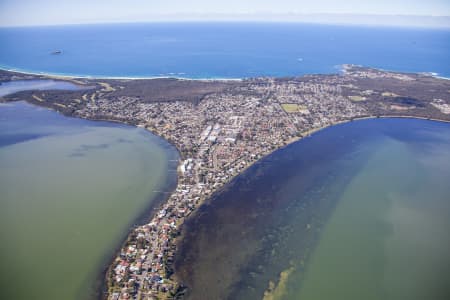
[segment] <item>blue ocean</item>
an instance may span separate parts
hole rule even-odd
[[[337,73],[341,64],[356,64],[396,71],[415,72],[431,72],[450,78],[450,30],[408,28],[339,26],[292,23],[149,23],[143,24],[82,25],[42,27],[0,28],[0,68],[57,74],[110,77],[142,77],[165,76],[192,78],[237,78],[261,76],[293,76],[314,73]]]

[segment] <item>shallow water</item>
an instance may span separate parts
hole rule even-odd
[[[21,91],[36,90],[77,90],[89,88],[90,87],[85,87],[68,82],[63,81],[47,80],[19,80],[13,81],[0,83],[0,97],[17,92]]]
[[[187,299],[262,299],[265,293],[266,299],[446,299],[449,295],[450,261],[450,239],[448,233],[450,223],[450,125],[432,121],[405,119],[379,119],[353,122],[326,129],[273,154],[251,168],[201,208],[185,227],[176,269],[181,279],[188,287]]]
[[[177,151],[161,139],[142,129],[104,122],[95,122],[65,117],[55,112],[20,102],[0,105],[0,263],[0,299],[86,299],[92,291],[98,275],[137,218],[143,214],[148,216],[150,207],[160,192],[169,189],[176,182],[176,163],[168,160],[177,159]]]

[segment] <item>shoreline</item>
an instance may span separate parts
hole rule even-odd
[[[161,193],[161,202],[154,206],[153,210],[142,212],[142,218],[136,220],[150,223],[138,225],[138,221],[130,222],[131,226],[127,231],[126,237],[117,248],[113,250],[113,256],[103,265],[99,280],[102,288],[97,294],[100,299],[114,298],[116,294],[136,293],[138,297],[155,289],[158,296],[164,299],[182,293],[179,279],[173,268],[173,258],[178,253],[177,244],[184,237],[179,235],[185,223],[208,200],[225,188],[234,180],[255,164],[273,153],[326,128],[363,119],[390,118],[402,118],[419,119],[449,123],[446,115],[431,113],[435,118],[427,117],[428,111],[411,111],[410,115],[387,109],[381,113],[370,108],[366,110],[347,100],[343,104],[348,110],[338,110],[328,118],[326,114],[312,116],[310,121],[301,126],[291,124],[296,116],[280,109],[282,99],[273,100],[266,98],[265,93],[270,89],[266,86],[262,86],[263,95],[255,93],[257,99],[261,98],[268,107],[276,111],[288,125],[277,126],[278,130],[264,129],[264,123],[260,129],[261,140],[248,139],[248,134],[243,140],[244,145],[253,145],[260,148],[234,156],[230,155],[228,159],[216,168],[216,158],[204,152],[189,152],[182,142],[187,133],[181,129],[173,132],[166,129],[180,123],[173,123],[170,118],[168,122],[156,123],[157,118],[152,116],[152,103],[126,100],[119,100],[128,105],[141,102],[148,109],[142,117],[136,118],[131,109],[129,114],[122,114],[125,107],[115,106],[112,110],[108,101],[91,97],[92,101],[83,106],[84,110],[62,110],[57,99],[50,108],[43,103],[33,102],[32,97],[25,100],[33,105],[46,107],[70,117],[122,124],[144,128],[160,138],[177,150],[178,154],[177,171],[177,179],[171,192]],[[199,161],[200,170],[213,173],[210,179],[198,179],[184,169],[192,159]],[[268,114],[262,107],[258,114],[248,116],[249,123],[241,126],[253,126],[250,121],[265,120],[270,124],[275,125],[273,110]],[[207,143],[212,147],[218,133],[212,134],[212,130],[199,143],[197,136],[189,136],[195,148]],[[175,109],[170,111],[171,103],[165,102],[166,106],[176,122],[180,109],[193,109],[188,105],[174,104]],[[78,79],[75,77],[55,77],[43,74],[29,74],[40,79],[56,79],[68,81]],[[325,91],[315,91],[319,100],[313,102],[316,108],[323,109],[323,100],[327,99]],[[211,130],[213,125],[221,127],[228,124],[215,120],[198,126],[203,130],[208,123]],[[221,99],[218,91],[219,96],[203,100],[212,105],[217,105]],[[130,273],[139,290],[132,292],[132,287],[127,283]],[[331,90],[332,106],[338,99],[342,103],[346,98],[336,98]],[[278,77],[266,78],[266,84],[275,84]],[[202,110],[197,110],[193,116],[208,115]],[[231,98],[231,104],[242,103],[238,98]],[[210,134],[214,136],[213,144],[206,141]],[[144,246],[137,246],[140,237],[145,241]],[[235,110],[229,110],[237,122]],[[149,283],[155,275],[161,279]],[[136,261],[139,266],[139,271],[135,271]],[[370,68],[362,71],[364,78],[364,72],[371,72]],[[420,78],[426,75],[414,73]],[[334,79],[342,75],[336,73]],[[25,74],[15,72],[16,76]],[[328,84],[334,86],[332,79]],[[134,249],[130,255],[129,248]],[[159,266],[155,271],[154,264]],[[128,82],[133,78],[126,78]],[[300,83],[294,81],[293,85]]]
[[[115,258],[129,238],[131,231],[135,228],[144,224],[153,218],[157,211],[157,208],[164,204],[164,203],[177,186],[177,177],[172,180],[165,180],[161,182],[163,186],[162,190],[171,190],[169,191],[161,191],[153,192],[154,196],[150,196],[149,199],[150,203],[135,219],[131,220],[130,225],[124,232],[123,238],[119,239],[116,247],[111,250],[110,254],[106,254],[103,260],[99,265],[101,270],[96,277],[96,281],[91,294],[93,299],[104,299],[104,295],[107,290],[105,279],[110,271],[112,265]]]
[[[107,253],[105,253],[98,265],[98,274],[94,276],[94,283],[85,287],[89,290],[87,294],[90,299],[106,299],[104,295],[105,293],[106,283],[105,279],[113,263],[115,258],[129,238],[130,234],[134,228],[141,226],[149,221],[156,215],[158,208],[164,204],[177,187],[178,181],[178,174],[172,180],[170,172],[168,172],[166,178],[162,180],[158,191],[153,191],[148,198],[149,202],[143,210],[137,214],[135,218],[129,220],[129,223],[117,239],[116,246]],[[158,139],[157,143],[163,147],[168,159],[167,164],[169,165],[172,159],[177,159],[177,170],[181,160],[181,154],[176,146],[161,136],[145,128],[122,121],[110,119],[89,119],[78,116],[64,114],[52,107],[44,106],[24,100],[11,102],[23,102],[37,108],[42,108],[62,115],[66,118],[70,118],[84,120],[96,123],[109,123],[108,126],[121,126],[138,128],[142,129],[146,134],[150,133]],[[8,102],[0,102],[0,105],[8,105]]]
[[[384,115],[386,116],[366,116],[337,122],[321,127],[311,129],[303,132],[301,137],[297,137],[287,142],[286,144],[267,153],[262,154],[261,157],[251,163],[241,170],[240,170],[238,174],[232,177],[225,183],[215,190],[210,193],[208,197],[204,198],[184,221],[178,225],[181,233],[183,224],[197,213],[199,208],[216,195],[228,187],[228,185],[261,160],[289,146],[306,138],[308,138],[321,131],[335,126],[361,120],[385,118],[416,119],[435,122],[450,123],[450,121],[446,120],[434,119],[422,117],[403,115],[395,116]],[[103,278],[107,278],[108,273],[112,271],[113,264],[115,259],[120,252],[120,247],[115,253],[117,254],[111,258],[110,263],[102,272]],[[106,291],[108,288],[108,280],[103,280],[102,287],[99,299],[108,299],[102,295],[109,295]],[[173,191],[167,193],[163,201],[159,203],[159,207],[164,206],[165,203],[176,190],[178,183],[178,175],[177,178],[177,185],[171,190]],[[178,249],[179,244],[184,237],[183,235],[179,235],[172,240],[172,243],[177,246]],[[175,148],[180,153],[177,147],[167,140],[157,134],[156,132],[146,129],[150,133],[158,136]],[[155,216],[158,209],[156,206],[149,212],[152,214],[145,219],[150,220]],[[175,282],[184,288],[176,272],[175,271],[172,275]],[[129,237],[135,227],[129,229],[126,239],[121,244],[121,248],[129,239]],[[100,121],[121,123],[120,121],[110,120],[102,120]],[[177,170],[181,166],[182,160],[180,159],[177,166]],[[132,126],[139,127],[136,125],[129,125]]]
[[[366,120],[381,119],[414,119],[434,122],[438,122],[450,124],[450,121],[446,120],[435,119],[422,117],[402,115],[403,116],[392,116],[387,115],[383,116],[367,116],[344,120],[320,127],[311,129],[303,132],[302,133],[303,136],[294,138],[282,146],[262,155],[262,156],[248,165],[243,169],[239,171],[237,175],[232,177],[224,184],[216,190],[210,194],[207,198],[203,200],[185,221],[181,226],[192,217],[195,217],[195,215],[203,205],[212,199],[224,190],[231,184],[247,171],[253,166],[262,160],[273,154],[302,140],[310,137],[319,132],[339,125]],[[182,233],[181,235],[176,238],[174,242],[178,250],[180,244],[185,237]],[[177,283],[183,284],[180,279],[180,278],[175,271],[172,276]]]
[[[439,73],[430,71],[399,71],[377,67],[368,67],[384,72],[403,74],[414,74],[432,77],[436,79],[450,80],[450,74],[448,77],[439,75]],[[336,66],[341,74],[346,72],[348,68],[357,67],[361,67],[365,68],[365,66],[357,64],[342,64]]]
[[[147,222],[152,220],[160,208],[166,204],[168,200],[175,191],[178,185],[179,176],[177,175],[173,183],[167,182],[166,185],[171,190],[163,193],[159,192],[154,201],[136,218],[130,221],[131,227],[127,230],[124,238],[113,251],[111,255],[106,255],[104,263],[100,263],[101,269],[94,285],[92,295],[94,299],[108,299],[108,283],[107,276],[112,270],[115,259],[124,245],[129,241],[130,235],[134,229],[145,224]],[[197,205],[195,210],[179,225],[180,229],[184,222],[194,215],[203,204],[225,188],[234,180],[235,180],[255,164],[270,155],[292,144],[301,140],[312,136],[316,133],[331,127],[360,120],[384,118],[396,118],[415,119],[446,123],[450,123],[450,121],[446,120],[406,115],[385,115],[381,116],[365,116],[344,120],[302,132],[302,136],[293,138],[280,147],[263,154],[256,160],[246,166],[217,189],[213,191]],[[104,118],[100,119],[88,118],[84,118],[74,115],[64,115],[67,117],[82,119],[97,122],[103,122],[112,123],[120,125],[131,126],[138,128],[142,127],[123,121]],[[147,132],[156,136],[169,146],[175,150],[178,156],[177,171],[181,165],[182,159],[180,151],[174,144],[157,133],[148,128],[144,128]],[[171,241],[176,245],[183,239],[183,236],[178,236]],[[25,101],[25,102],[37,107],[42,107],[38,104]],[[179,279],[176,273],[172,275],[177,283]],[[58,113],[62,113],[54,108],[45,107]]]
[[[99,265],[101,269],[99,273],[96,277],[95,285],[91,294],[93,299],[101,300],[106,298],[108,286],[106,278],[111,271],[115,259],[124,245],[125,245],[130,238],[130,235],[134,228],[136,228],[145,224],[152,220],[160,207],[164,204],[175,190],[178,184],[178,173],[172,180],[169,168],[165,179],[161,181],[161,190],[155,191],[149,197],[150,202],[147,206],[137,217],[130,221],[130,225],[124,232],[123,238],[119,239],[116,247],[107,255],[105,255],[104,260]],[[146,134],[150,133],[159,139],[159,143],[163,144],[164,150],[165,152],[170,151],[168,158],[167,164],[169,167],[171,160],[177,158],[177,169],[179,165],[181,156],[179,150],[171,143],[162,137],[144,128]],[[86,119],[84,120],[113,123],[138,128],[138,126],[117,121],[111,120],[98,120]]]
[[[212,82],[217,81],[240,82],[248,79],[259,78],[273,78],[296,77],[300,77],[312,75],[335,75],[345,73],[348,67],[364,67],[356,64],[348,64],[344,63],[334,66],[337,72],[321,73],[309,73],[293,75],[273,76],[267,75],[251,77],[192,77],[186,77],[168,74],[169,75],[139,76],[115,76],[93,75],[63,74],[44,72],[25,70],[18,68],[12,68],[0,65],[0,71],[10,72],[25,75],[29,75],[46,77],[50,79],[61,80],[74,80],[78,79],[99,80],[142,80],[165,79],[175,79],[183,81],[189,81]],[[415,74],[432,77],[436,79],[450,80],[450,77],[442,76],[435,72],[429,71],[398,71],[394,70],[371,67],[371,68],[385,72],[404,74]]]
[[[98,75],[100,76],[65,74],[51,73],[45,72],[31,71],[0,66],[0,71],[3,71],[25,75],[29,75],[46,77],[49,79],[63,80],[78,79],[101,80],[142,80],[165,79],[171,79],[184,80],[189,81],[189,80],[210,82],[213,81],[238,81],[236,82],[242,81],[249,78],[245,77],[239,78],[212,77],[196,78],[177,76],[176,75],[146,76],[131,77],[123,76],[106,76]]]

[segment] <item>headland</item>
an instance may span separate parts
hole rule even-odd
[[[133,229],[109,267],[105,279],[105,297],[109,299],[120,299],[132,296],[166,299],[181,295],[183,290],[182,283],[178,281],[173,269],[173,261],[177,253],[177,244],[183,223],[204,201],[251,165],[266,155],[324,127],[361,118],[392,117],[409,117],[431,119],[450,122],[450,81],[423,74],[415,74],[386,71],[351,65],[345,65],[342,74],[320,75],[283,78],[252,78],[235,81],[211,80],[184,80],[170,78],[144,79],[58,78],[62,80],[93,88],[87,90],[61,91],[25,91],[1,97],[0,102],[23,100],[41,106],[49,107],[67,115],[89,119],[121,122],[143,127],[166,139],[178,149],[181,157],[178,169],[178,184],[174,191],[161,206],[150,222]],[[0,71],[0,82],[19,80],[48,79],[47,76]]]

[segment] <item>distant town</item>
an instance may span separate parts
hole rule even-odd
[[[292,78],[258,78],[238,80],[196,80],[161,78],[155,79],[109,79],[65,78],[0,71],[0,81],[39,79],[50,79],[68,81],[86,88],[70,91],[23,91],[0,98],[0,102],[24,100],[34,104],[51,108],[65,114],[87,119],[117,121],[145,128],[173,144],[180,152],[177,187],[145,224],[133,228],[108,270],[106,276],[105,299],[170,299],[181,297],[184,289],[182,282],[178,282],[172,267],[173,260],[177,253],[177,244],[183,223],[206,199],[255,162],[272,152],[297,140],[308,136],[317,130],[331,125],[363,118],[390,117],[413,117],[446,121],[450,122],[450,80],[433,77],[429,74],[413,74],[392,72],[345,64],[340,74],[322,75],[310,75]]]

